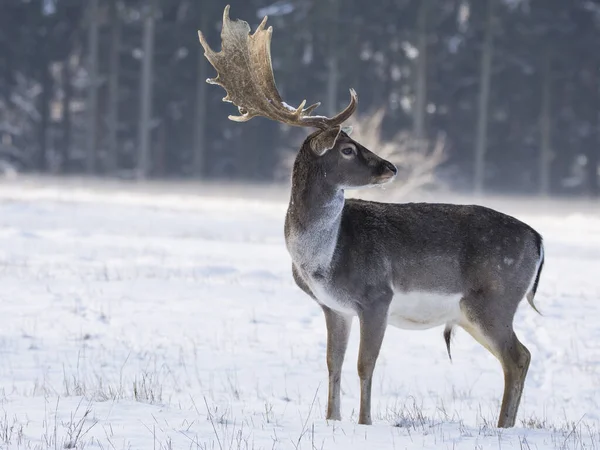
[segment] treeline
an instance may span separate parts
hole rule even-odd
[[[254,29],[265,14],[274,28],[272,51],[275,76],[284,99],[291,104],[322,101],[321,113],[333,114],[347,103],[349,86],[358,90],[361,115],[385,108],[383,132],[391,137],[403,129],[424,140],[444,134],[448,158],[438,173],[456,188],[549,194],[599,194],[600,30],[600,1],[585,0],[230,0],[232,18],[244,18]],[[220,102],[225,92],[203,81],[215,74],[203,56],[195,30],[202,29],[213,47],[219,48],[221,19],[225,1],[203,0],[2,0],[0,4],[0,159],[23,170],[56,173],[81,173],[128,177],[175,177],[272,179],[281,154],[300,144],[305,131],[289,129],[259,118],[242,125],[225,120],[233,105]]]

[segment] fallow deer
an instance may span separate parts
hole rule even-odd
[[[405,329],[423,329],[445,325],[444,336],[449,354],[452,329],[456,326],[463,328],[499,360],[504,372],[504,392],[498,423],[499,428],[514,426],[531,354],[513,332],[513,317],[524,296],[532,306],[544,259],[542,236],[531,227],[512,217],[481,206],[425,203],[394,204],[345,199],[344,190],[388,183],[396,176],[396,167],[353,140],[341,125],[357,108],[357,95],[352,89],[349,105],[333,118],[311,115],[318,103],[305,108],[305,100],[296,108],[284,103],[276,87],[270,55],[271,27],[266,29],[266,16],[253,35],[246,21],[230,21],[228,5],[223,14],[222,50],[214,53],[200,31],[199,38],[207,57],[219,76],[206,82],[222,86],[228,95],[223,99],[238,107],[240,116],[228,116],[231,120],[242,122],[261,116],[289,125],[317,128],[302,144],[293,165],[291,196],[285,222],[285,240],[292,262],[292,273],[297,285],[318,303],[324,312],[327,329],[327,363],[329,375],[328,419],[340,420],[340,377],[353,317],[358,316],[360,331],[358,370],[360,381],[359,424],[371,424],[371,392],[373,371],[388,324]]]

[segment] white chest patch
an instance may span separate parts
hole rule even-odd
[[[395,292],[389,311],[388,320],[389,324],[402,329],[425,329],[434,327],[449,323],[455,323],[459,321],[461,317],[461,312],[459,303],[463,294],[447,294],[414,291],[414,292]]]
[[[343,300],[338,298],[334,295],[322,284],[318,282],[312,281],[309,283],[313,293],[316,297],[319,303],[326,306],[335,311],[338,311],[342,313],[354,315],[357,314],[353,307]]]

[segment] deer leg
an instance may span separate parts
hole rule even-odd
[[[509,428],[515,425],[518,410],[531,357],[530,353],[526,347],[519,341],[512,328],[512,314],[507,314],[507,310],[493,314],[489,312],[483,318],[481,313],[472,313],[478,309],[467,309],[466,314],[468,318],[468,322],[460,325],[500,361],[504,374],[504,393],[498,423],[498,428]]]
[[[336,312],[325,306],[322,306],[325,316],[327,331],[327,363],[329,375],[329,385],[327,415],[326,418],[330,420],[341,420],[341,372],[352,324],[352,316],[347,315]]]
[[[371,399],[372,377],[387,325],[388,304],[384,306],[378,307],[359,312],[360,330],[360,341],[358,361],[358,373],[360,380],[360,401],[359,424],[369,425],[372,423],[371,414]]]
[[[497,427],[504,428],[515,426],[516,417],[524,387],[525,380],[531,359],[531,355],[528,349],[521,343],[513,332],[510,341],[506,343],[499,358],[501,362],[504,372],[505,383],[503,399]]]

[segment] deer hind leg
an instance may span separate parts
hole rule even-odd
[[[352,316],[340,314],[323,305],[327,329],[327,363],[329,375],[329,385],[327,415],[326,418],[330,420],[341,420],[341,376],[343,363],[346,351],[352,324]]]
[[[378,358],[387,325],[388,305],[384,304],[365,310],[359,313],[360,329],[360,342],[357,368],[360,381],[360,401],[359,424],[369,425],[372,423],[371,414],[371,398],[372,378],[377,358]]]
[[[503,350],[501,362],[504,370],[505,385],[502,405],[498,422],[498,427],[503,428],[511,427],[515,425],[516,417],[524,387],[525,380],[531,359],[531,355],[528,349],[521,343],[513,332],[510,340]]]
[[[503,369],[504,375],[504,393],[498,423],[498,428],[508,428],[514,426],[531,357],[529,350],[520,342],[514,332],[512,325],[513,314],[507,314],[507,309],[500,313],[496,312],[481,313],[481,309],[463,308],[468,318],[461,326],[498,359]]]

